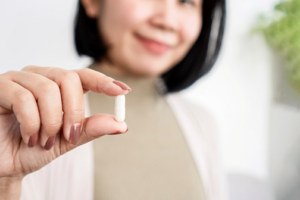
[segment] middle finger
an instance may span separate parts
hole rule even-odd
[[[12,81],[17,83],[32,92],[37,101],[41,120],[40,139],[40,144],[48,150],[52,147],[55,139],[55,135],[59,132],[62,124],[62,108],[60,92],[58,86],[52,81],[40,75],[32,73],[15,71],[11,71],[6,74],[11,78]]]
[[[73,71],[65,70],[60,68],[44,67],[35,67],[34,66],[25,68],[25,70],[28,70],[34,73],[36,73],[46,77],[57,83],[61,91],[62,103],[62,108],[64,113],[63,122],[63,132],[65,139],[75,145],[78,141],[80,136],[81,125],[84,119],[84,94],[81,82],[79,77],[77,73]]]

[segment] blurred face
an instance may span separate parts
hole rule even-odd
[[[90,17],[98,19],[99,31],[102,37],[109,48],[108,53],[109,58],[119,71],[128,74],[152,76],[159,75],[167,71],[183,59],[198,37],[200,33],[202,25],[202,0],[82,0],[87,12]]]

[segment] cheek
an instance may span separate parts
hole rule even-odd
[[[193,44],[197,39],[201,31],[202,25],[202,21],[201,16],[200,16],[197,14],[184,18],[187,19],[186,24],[184,21],[182,24],[182,37],[186,44],[189,45]]]
[[[105,38],[109,43],[113,43],[115,45],[119,45],[122,40],[137,26],[148,18],[149,14],[147,7],[145,7],[145,2],[143,5],[141,2],[134,0],[108,0],[105,4],[105,10],[100,17],[101,19],[100,24],[102,33]]]

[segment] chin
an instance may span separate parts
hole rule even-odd
[[[158,65],[152,64],[154,65],[150,65],[148,64],[152,62],[150,62],[144,65],[143,64],[132,66],[133,67],[129,70],[131,71],[138,75],[143,76],[159,76],[163,74],[169,69],[164,66]]]
[[[143,59],[141,55],[138,63],[137,60],[137,59],[129,61],[127,67],[127,69],[131,71],[132,73],[144,76],[159,76],[163,74],[168,71],[171,67],[170,68],[171,63],[165,61],[167,60],[163,59],[158,59],[160,58],[153,59],[145,58]]]

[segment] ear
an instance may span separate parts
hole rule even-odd
[[[85,9],[86,15],[87,13],[88,17],[93,18],[97,18],[99,14],[100,6],[100,0],[81,0],[81,2],[83,6]]]

